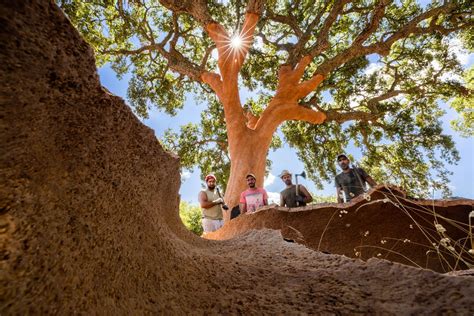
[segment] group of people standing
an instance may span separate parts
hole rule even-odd
[[[366,183],[373,187],[377,183],[361,168],[351,168],[349,159],[344,153],[337,156],[338,164],[342,170],[335,178],[335,183],[338,203],[348,202],[353,198],[366,192]],[[202,225],[205,233],[211,232],[216,230],[224,225],[222,209],[226,210],[230,209],[225,204],[222,196],[216,185],[217,179],[214,175],[208,174],[205,178],[207,188],[199,192],[199,201],[202,211]],[[240,194],[239,206],[232,210],[233,214],[236,211],[241,214],[254,212],[259,208],[268,204],[268,195],[265,189],[256,186],[256,178],[254,174],[250,173],[245,176],[248,188]],[[285,189],[280,192],[280,206],[291,207],[289,208],[304,206],[314,201],[311,195],[304,185],[296,184],[292,184],[292,174],[287,170],[283,170],[279,176],[286,185]]]

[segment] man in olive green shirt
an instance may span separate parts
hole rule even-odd
[[[363,194],[367,190],[366,186],[366,182],[372,187],[376,185],[376,182],[361,168],[350,168],[350,161],[345,154],[339,154],[337,157],[337,161],[339,165],[342,170],[342,172],[336,176],[335,181],[336,190],[337,198],[338,203],[349,202],[354,198],[359,195]]]
[[[295,207],[305,206],[313,200],[311,195],[306,188],[302,185],[298,185],[298,191],[296,185],[292,184],[292,174],[287,170],[283,170],[279,176],[286,185],[286,189],[280,192],[280,206],[285,206],[290,208]]]

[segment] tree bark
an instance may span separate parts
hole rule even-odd
[[[322,123],[326,118],[325,114],[311,109],[299,106],[298,101],[306,96],[318,86],[324,79],[323,75],[317,74],[306,80],[302,80],[306,68],[312,60],[311,56],[304,56],[295,67],[288,65],[283,65],[278,72],[279,82],[276,93],[263,113],[258,118],[251,115],[246,115],[241,105],[238,86],[238,75],[253,40],[253,35],[260,15],[249,10],[246,14],[242,30],[240,34],[243,43],[242,47],[232,49],[230,45],[230,37],[220,23],[213,22],[206,25],[206,30],[216,45],[218,52],[218,65],[220,74],[211,72],[203,72],[201,76],[202,81],[208,84],[214,91],[223,105],[228,139],[231,164],[230,177],[226,187],[225,200],[230,208],[238,205],[241,192],[247,188],[245,176],[249,173],[255,174],[258,187],[263,187],[267,153],[274,133],[280,124],[284,121],[294,119],[307,121],[316,124]],[[226,212],[225,219],[230,220],[230,212]]]
[[[256,177],[257,183],[257,187],[263,187],[265,172],[266,160],[273,133],[266,133],[258,132],[248,129],[239,135],[232,135],[235,137],[229,137],[229,151],[231,158],[231,168],[229,180],[227,184],[225,195],[225,200],[230,209],[231,209],[239,204],[240,193],[248,188],[245,176],[249,173],[253,173]],[[226,221],[230,219],[230,211],[225,216]]]

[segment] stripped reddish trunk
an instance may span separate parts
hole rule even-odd
[[[231,171],[225,194],[226,202],[230,208],[238,205],[240,193],[247,188],[245,175],[249,173],[255,174],[257,181],[257,186],[263,186],[267,154],[273,134],[281,123],[287,120],[303,120],[315,124],[321,124],[326,118],[325,114],[305,107],[299,106],[298,101],[306,96],[318,86],[323,79],[323,75],[317,74],[302,82],[303,73],[313,58],[309,56],[303,57],[295,68],[285,65],[281,67],[278,74],[279,83],[275,95],[261,115],[257,117],[250,113],[244,112],[240,100],[238,85],[238,75],[253,39],[253,33],[259,18],[258,14],[247,12],[241,33],[245,36],[242,40],[244,44],[242,50],[235,50],[229,49],[230,37],[219,23],[212,22],[206,26],[206,30],[216,45],[218,52],[218,65],[220,73],[204,72],[201,76],[202,81],[208,84],[215,92],[224,108],[231,165]],[[230,216],[229,211],[226,216],[227,221]]]
[[[257,186],[262,188],[264,179],[266,160],[270,143],[273,135],[263,135],[252,130],[248,130],[247,135],[243,137],[231,139],[229,137],[229,145],[231,160],[231,168],[229,180],[226,187],[225,198],[227,204],[231,208],[239,204],[240,193],[247,189],[246,179],[245,178],[246,174],[251,173],[255,174],[257,181]],[[227,214],[226,219],[229,219],[230,214]]]

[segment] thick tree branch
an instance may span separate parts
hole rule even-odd
[[[170,52],[166,51],[162,45],[156,44],[149,45],[145,45],[137,49],[133,50],[122,49],[114,50],[107,50],[101,51],[102,54],[117,55],[137,55],[146,51],[158,51],[168,62],[169,67],[174,71],[180,74],[188,76],[192,80],[197,81],[201,81],[201,74],[203,73],[203,69],[186,59],[182,54],[175,50],[173,50]]]
[[[225,96],[224,95],[223,86],[223,82],[218,74],[211,72],[206,71],[202,73],[201,78],[203,82],[208,84],[216,94],[221,101],[222,101]]]
[[[285,100],[285,101],[279,103],[297,103],[298,100],[306,96],[320,84],[324,78],[323,76],[318,74],[313,76],[311,79],[300,83],[300,81],[303,76],[305,70],[311,61],[311,56],[304,56],[293,70],[290,65],[285,65],[281,66],[278,75],[278,85],[274,99]]]
[[[375,121],[382,116],[380,114],[376,114],[368,112],[360,111],[342,112],[330,110],[325,112],[326,116],[326,122],[332,122],[330,121],[336,122],[339,124],[350,121],[364,121],[366,122],[371,121]]]
[[[282,43],[284,44],[279,43],[280,40],[288,35],[288,34],[285,33],[280,36],[280,38],[275,41],[271,41],[261,32],[257,34],[262,40],[265,45],[273,46],[279,51],[290,51],[294,46],[294,44],[288,43]]]
[[[246,9],[246,13],[250,13],[255,14],[259,16],[261,16],[265,6],[266,0],[250,0],[247,5]]]
[[[287,63],[294,66],[304,53],[304,48],[307,43],[311,37],[312,34],[317,25],[320,23],[322,17],[326,11],[329,5],[330,1],[325,1],[323,7],[319,10],[317,15],[309,24],[306,28],[306,31],[300,35],[297,43],[290,48],[292,48],[289,52]]]
[[[322,27],[317,36],[316,44],[310,49],[309,54],[314,57],[317,56],[329,48],[329,31],[339,15],[342,11],[344,7],[350,0],[343,0],[341,1],[336,1],[336,3],[331,10]]]
[[[324,77],[320,75],[315,75],[310,79],[300,83],[302,77],[306,68],[311,61],[311,56],[304,56],[293,70],[290,65],[285,65],[281,66],[278,74],[279,80],[277,90],[275,95],[263,112],[254,126],[255,130],[260,132],[266,135],[270,133],[273,134],[280,124],[287,120],[301,120],[316,124],[322,123],[326,117],[324,113],[317,111],[298,105],[298,100],[307,96],[310,92],[315,90],[318,85],[323,81]]]
[[[229,136],[234,133],[238,134],[243,133],[246,128],[246,119],[241,105],[238,87],[238,74],[247,55],[250,47],[253,42],[254,30],[260,16],[252,11],[260,12],[261,8],[258,5],[259,1],[250,1],[256,5],[248,7],[244,22],[240,33],[241,47],[231,46],[231,39],[221,24],[213,22],[205,26],[209,35],[216,45],[218,52],[218,65],[222,79],[216,74],[208,72],[203,73],[202,78],[204,82],[208,83],[218,96],[224,107],[224,111],[229,132]]]
[[[234,36],[238,36],[241,42],[241,46],[232,46],[232,38],[227,33],[222,25],[214,22],[206,25],[206,29],[209,35],[216,45],[218,52],[218,63],[219,69],[224,81],[237,81],[238,74],[247,55],[249,48],[253,42],[254,32],[259,16],[254,13],[246,13],[242,29],[239,34],[235,34]]]
[[[266,11],[268,11],[267,15],[267,19],[280,23],[288,25],[293,31],[298,38],[302,37],[303,33],[299,26],[298,27],[298,22],[295,17],[291,14],[291,12],[287,15],[275,14],[270,8]]]
[[[137,49],[132,50],[126,49],[113,49],[100,51],[101,53],[113,55],[137,55],[146,52],[150,53],[154,51],[159,53],[164,58],[168,61],[168,67],[181,75],[184,75],[197,82],[201,81],[201,75],[204,69],[203,67],[195,64],[189,60],[174,48],[180,35],[176,12],[173,12],[173,31],[170,31],[159,44],[156,44],[153,32],[147,18],[149,8],[140,2],[137,2],[137,5],[145,7],[145,13],[142,20],[138,27],[140,34],[150,42],[150,45],[145,45]],[[118,3],[118,10],[119,14],[123,20],[132,23],[128,15],[124,12],[121,0]],[[164,48],[171,39],[169,52]],[[148,35],[147,28],[151,33]],[[198,6],[201,2],[196,2]]]
[[[363,45],[364,41],[372,34],[376,31],[385,13],[385,9],[387,5],[388,5],[390,1],[388,0],[380,0],[375,6],[372,17],[370,22],[362,32],[358,35],[354,41],[354,45],[358,46]]]
[[[160,2],[163,6],[177,14],[182,13],[186,13],[190,15],[195,19],[202,25],[206,25],[213,22],[213,20],[210,14],[208,9],[206,0],[160,0]]]
[[[429,33],[439,32],[443,34],[448,34],[457,30],[467,28],[472,26],[473,22],[469,21],[465,23],[458,22],[459,24],[450,28],[445,28],[444,26],[436,24],[431,24],[426,27],[418,27],[419,23],[430,18],[436,19],[439,15],[448,13],[455,9],[456,5],[452,3],[447,3],[439,7],[427,11],[414,18],[397,31],[396,31],[387,39],[364,47],[361,42],[354,42],[349,48],[332,58],[322,63],[318,68],[317,73],[327,74],[339,66],[352,59],[355,58],[373,53],[377,53],[384,56],[388,54],[393,43],[401,39],[414,35],[431,34]],[[370,33],[377,31],[368,27],[360,35],[362,39],[367,37]]]
[[[322,112],[301,106],[296,103],[283,103],[284,101],[276,99],[273,99],[264,111],[255,125],[255,130],[265,135],[272,135],[280,124],[288,120],[299,120],[308,122],[314,124],[320,124],[326,120],[326,115]]]

